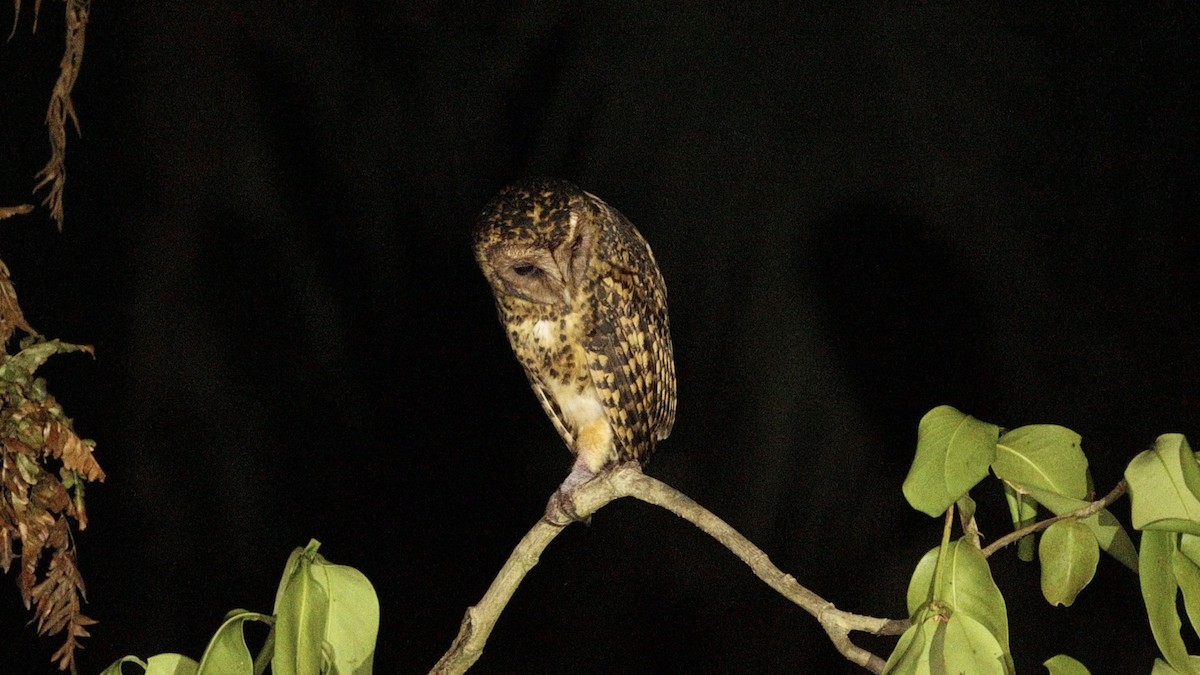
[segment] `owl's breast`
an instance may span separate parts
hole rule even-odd
[[[509,334],[510,342],[519,359],[529,372],[548,389],[561,390],[568,387],[576,388],[591,384],[590,374],[587,368],[587,355],[582,343],[582,327],[579,317],[573,313],[563,314],[548,312],[541,315],[524,318],[510,325]]]
[[[614,457],[613,436],[600,396],[593,383],[589,364],[589,355],[584,346],[587,328],[579,312],[561,313],[545,311],[538,314],[507,322],[510,343],[534,386],[544,397],[547,411],[572,451],[580,455],[594,472]]]

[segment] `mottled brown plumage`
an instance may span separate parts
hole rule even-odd
[[[531,179],[506,187],[483,210],[474,233],[474,249],[477,260],[493,290],[501,320],[511,344],[548,416],[570,449],[577,455],[576,468],[594,474],[615,462],[634,460],[644,463],[658,442],[670,435],[675,413],[675,376],[663,279],[647,242],[620,212],[564,180]]]

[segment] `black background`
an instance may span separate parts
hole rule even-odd
[[[467,233],[480,207],[505,183],[528,174],[567,177],[625,212],[652,244],[668,285],[679,382],[678,424],[647,471],[680,488],[757,542],[779,566],[846,610],[900,617],[910,568],[940,537],[940,522],[910,510],[900,492],[922,413],[943,402],[1006,427],[1053,421],[1081,432],[1101,492],[1161,432],[1198,433],[1197,234],[1200,4],[840,3],[731,9],[664,3],[470,3],[96,2],[75,100],[84,132],[69,145],[66,230],[59,235],[41,214],[0,224],[0,246],[31,324],[46,334],[97,346],[97,358],[58,356],[45,372],[81,434],[95,439],[109,481],[88,490],[91,526],[77,538],[94,629],[80,663],[94,673],[123,654],[200,653],[227,609],[269,610],[288,552],[315,536],[329,559],[358,567],[372,579],[383,603],[376,672],[425,672],[568,469],[571,459],[535,402],[496,322],[491,296],[469,253]],[[813,620],[759,583],[731,555],[675,517],[632,501],[614,504],[552,544],[502,617],[475,672],[851,672]],[[1134,577],[1109,558],[1072,609],[1051,608],[1040,597],[1037,568],[1006,552],[993,558],[993,572],[1008,601],[1014,655],[1023,673],[1059,651],[1077,656],[1096,672],[1147,672],[1155,654]],[[3,203],[20,203],[48,152],[41,119],[61,50],[61,3],[45,3],[37,35],[29,32],[28,2],[20,29],[0,50]],[[0,595],[0,659],[4,672],[41,672],[58,640],[36,640],[14,588]],[[985,534],[1002,535],[1007,515],[995,484],[977,489]],[[862,640],[884,656],[891,642]]]

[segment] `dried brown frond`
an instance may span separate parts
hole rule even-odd
[[[50,561],[44,580],[32,589],[31,597],[35,604],[38,635],[67,634],[64,642],[51,658],[56,661],[59,669],[75,671],[74,660],[79,638],[90,636],[85,627],[97,622],[81,613],[81,600],[86,594],[83,580],[77,568],[74,549],[68,547],[56,551]]]
[[[71,94],[81,67],[91,0],[65,0],[66,14],[65,48],[60,64],[59,76],[52,91],[46,118],[51,147],[51,156],[48,162],[37,175],[38,182],[34,191],[48,186],[48,192],[43,202],[51,211],[52,216],[61,230],[64,221],[63,200],[67,138],[66,126],[69,119],[75,128],[76,134],[80,134],[79,121],[73,105]],[[36,18],[40,10],[41,0],[37,0],[34,9],[36,31]]]
[[[52,657],[60,669],[76,672],[75,654],[80,638],[88,636],[87,626],[96,622],[81,613],[86,589],[77,567],[69,519],[85,529],[84,486],[86,481],[104,481],[104,473],[92,454],[95,443],[79,437],[57,401],[47,392],[45,380],[33,374],[51,355],[72,351],[91,351],[90,347],[46,340],[35,332],[23,316],[7,267],[0,261],[0,568],[6,572],[20,559],[16,585],[27,608],[33,609],[39,635],[65,634],[64,642]],[[91,0],[64,0],[66,16],[65,45],[58,78],[52,91],[46,117],[52,156],[37,176],[35,191],[48,188],[44,202],[61,231],[64,219],[63,206],[68,119],[79,135],[79,122],[71,97],[82,61]],[[31,205],[0,206],[0,220],[33,211]],[[7,346],[17,328],[29,334],[16,354],[7,353]],[[33,1],[33,29],[36,33],[42,0]],[[14,0],[14,33],[23,1]]]
[[[18,303],[15,288],[12,283],[9,271],[6,265],[0,260],[0,349],[4,348],[10,340],[15,329],[19,328],[28,334],[35,334],[34,329],[28,324]]]
[[[85,627],[95,622],[83,614],[84,584],[76,565],[76,557],[70,530],[72,518],[81,530],[86,527],[87,518],[83,500],[84,482],[106,478],[93,455],[94,442],[79,437],[56,399],[46,391],[46,382],[34,373],[51,355],[73,351],[91,351],[90,347],[74,345],[33,335],[21,341],[21,350],[14,354],[0,352],[0,566],[7,572],[15,560],[20,560],[16,584],[26,607],[33,611],[39,635],[64,635],[64,642],[52,657],[60,669],[75,671],[75,651],[81,638],[89,635]]]

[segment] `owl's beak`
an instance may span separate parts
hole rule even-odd
[[[576,280],[572,277],[569,253],[565,260],[560,252],[552,256],[558,275],[562,282],[562,294],[564,305],[569,308],[571,304],[572,293],[575,287]]]
[[[565,308],[569,309],[572,303],[572,292],[574,288],[574,280],[569,273],[569,264],[565,269],[561,264],[557,264],[559,276],[562,281],[561,287],[562,291],[563,304]]]

